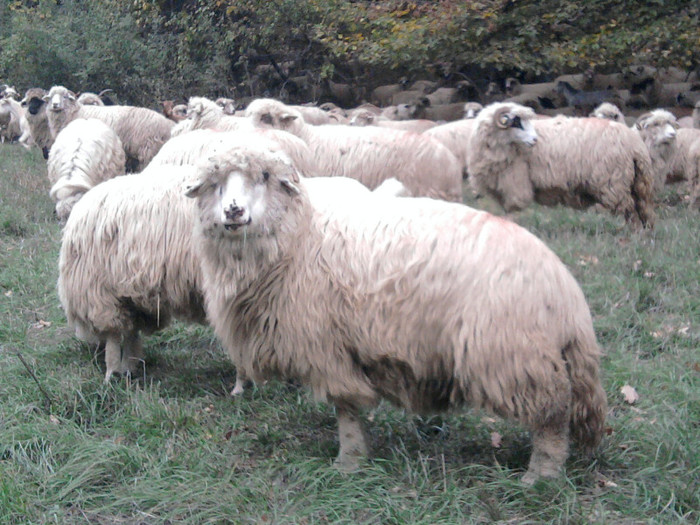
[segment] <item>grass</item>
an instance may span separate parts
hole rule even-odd
[[[313,402],[307,392],[285,383],[271,383],[233,400],[228,395],[236,375],[209,328],[179,324],[146,339],[145,381],[103,383],[102,355],[74,338],[66,326],[55,291],[60,231],[52,213],[44,162],[36,151],[28,152],[14,145],[1,145],[0,150],[0,524],[69,523],[118,524],[184,523],[364,524],[547,523],[584,524],[700,523],[700,216],[681,204],[659,206],[657,228],[652,234],[631,234],[620,220],[600,213],[533,207],[512,218],[544,240],[572,270],[588,298],[600,343],[605,349],[603,378],[610,405],[605,439],[592,462],[572,454],[563,478],[526,488],[519,483],[530,453],[529,438],[521,427],[479,413],[461,412],[422,420],[384,403],[366,415],[373,456],[361,472],[348,477],[330,466],[338,448],[333,408]],[[633,406],[626,402],[619,389],[631,384],[641,397]],[[490,201],[472,203],[501,213]],[[492,446],[494,432],[503,437],[499,448]],[[664,201],[672,202],[679,189],[672,188]]]

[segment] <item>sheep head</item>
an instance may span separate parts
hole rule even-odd
[[[21,106],[26,108],[31,115],[37,115],[41,111],[45,104],[44,96],[46,95],[46,91],[40,88],[31,88],[26,91],[24,98],[20,102]]]
[[[257,99],[249,104],[245,114],[250,117],[256,127],[280,129],[286,131],[292,131],[297,122],[304,122],[299,112],[283,103],[273,99]]]
[[[270,235],[275,233],[289,204],[290,199],[296,198],[301,192],[298,185],[300,177],[293,164],[284,153],[263,147],[240,147],[216,154],[199,166],[197,180],[186,191],[185,196],[196,199],[203,232],[207,235],[232,238]]]
[[[349,125],[356,126],[365,126],[373,124],[375,118],[375,114],[368,110],[359,110],[352,118],[349,123]]]
[[[534,111],[530,108],[513,103],[496,103],[488,106],[482,110],[476,118],[476,132],[481,135],[488,136],[488,143],[499,144],[503,146],[511,145],[532,147],[537,143],[538,137],[531,120],[535,117]]]
[[[56,113],[64,111],[70,107],[77,105],[77,97],[73,92],[62,86],[53,86],[50,90],[47,95],[44,96],[44,100],[48,103],[48,110]]]
[[[464,106],[464,114],[463,119],[472,119],[476,117],[483,108],[482,104],[475,102],[467,102]]]
[[[618,107],[612,103],[604,102],[597,107],[590,115],[592,117],[605,119],[622,123],[625,123],[624,117],[622,113]]]
[[[634,127],[640,134],[648,148],[671,144],[675,141],[676,135],[676,131],[679,127],[675,116],[666,110],[658,109],[640,116],[635,123]]]
[[[236,104],[234,99],[225,97],[221,97],[216,99],[215,103],[223,110],[224,114],[229,115],[234,115],[236,110]]]

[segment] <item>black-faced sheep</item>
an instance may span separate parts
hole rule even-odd
[[[430,199],[384,199],[381,206],[344,197],[314,186],[315,179],[302,179],[286,159],[263,150],[242,149],[217,156],[202,167],[201,177],[186,193],[196,199],[200,216],[195,233],[201,254],[207,314],[234,363],[259,381],[274,377],[295,379],[310,387],[316,398],[334,403],[337,409],[340,450],[335,463],[342,469],[355,470],[367,452],[358,411],[384,398],[412,411],[427,413],[467,405],[519,421],[532,431],[533,451],[524,483],[559,474],[568,455],[569,437],[587,449],[595,448],[602,436],[607,401],[598,374],[600,353],[587,304],[580,288],[561,261],[538,239],[513,223],[461,205]]]
[[[54,137],[71,121],[77,118],[96,118],[103,121],[115,131],[122,142],[130,171],[139,171],[144,168],[166,140],[170,138],[170,134],[174,123],[162,115],[152,110],[146,108],[129,106],[85,106],[77,102],[77,96],[63,86],[53,86],[47,95],[49,128]]]
[[[304,140],[309,146],[316,159],[319,175],[344,176],[358,180],[371,189],[375,188],[387,178],[394,177],[404,184],[413,196],[426,196],[461,202],[461,172],[458,161],[441,143],[423,135],[403,131],[371,126],[361,127],[339,125],[329,126],[312,126],[305,123],[298,112],[278,101],[271,99],[258,99],[248,106],[246,113],[257,127],[268,127],[288,131]]]
[[[651,228],[654,223],[653,200],[653,175],[648,151],[638,134],[624,125],[603,119],[561,117],[533,120],[535,116],[531,109],[511,103],[496,103],[485,108],[476,119],[476,129],[471,137],[468,170],[473,189],[478,194],[491,193],[507,211],[519,210],[534,201],[546,205],[564,204],[578,209],[600,204],[614,214],[622,214],[627,222],[637,226],[640,221],[643,226]]]
[[[104,181],[125,173],[125,156],[122,143],[112,128],[100,120],[79,118],[72,121],[59,132],[49,154],[47,166],[48,177],[51,184],[50,196],[56,204],[56,214],[60,220],[66,221],[75,203],[91,188]]]
[[[25,110],[25,117],[28,123],[31,136],[34,143],[41,150],[45,159],[48,159],[49,151],[54,141],[54,139],[49,128],[47,112],[46,111],[47,105],[44,98],[47,93],[43,88],[31,88],[26,91],[24,98],[19,102]]]

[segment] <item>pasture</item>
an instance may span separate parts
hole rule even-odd
[[[48,193],[45,163],[38,152],[0,144],[0,523],[156,524],[161,523],[379,524],[578,523],[700,523],[700,214],[688,210],[683,186],[664,190],[653,233],[632,234],[620,219],[601,213],[534,206],[510,217],[543,239],[560,257],[579,281],[590,305],[599,342],[605,351],[601,370],[609,404],[605,439],[591,462],[572,452],[564,477],[528,488],[519,483],[529,457],[530,440],[522,429],[482,412],[464,411],[423,419],[384,404],[365,414],[372,456],[361,472],[345,476],[330,466],[337,450],[335,417],[330,406],[316,404],[306,391],[293,384],[273,382],[250,389],[237,399],[229,397],[236,373],[208,327],[178,324],[145,339],[146,357],[142,375],[132,380],[117,379],[105,386],[103,357],[95,348],[78,341],[66,326],[56,293],[57,259],[61,234]],[[469,204],[503,214],[492,201],[464,198]]]

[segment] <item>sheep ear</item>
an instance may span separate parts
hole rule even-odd
[[[77,99],[77,97],[75,93],[71,91],[68,91],[67,94],[68,94],[68,98],[72,101],[78,100]]]
[[[651,117],[651,113],[646,113],[642,115],[636,120],[636,121],[634,125],[635,128],[639,130],[644,129],[646,126],[647,120]]]
[[[297,119],[297,115],[286,113],[281,115],[280,120],[285,125],[289,124],[296,119]]]
[[[191,185],[188,185],[185,191],[184,195],[189,198],[195,198],[201,195],[203,188],[205,187],[206,179],[202,178]]]
[[[290,178],[284,177],[286,178],[280,178],[280,182],[282,186],[287,192],[289,195],[296,196],[300,194],[300,189]],[[298,182],[298,174],[295,178],[296,178]]]

